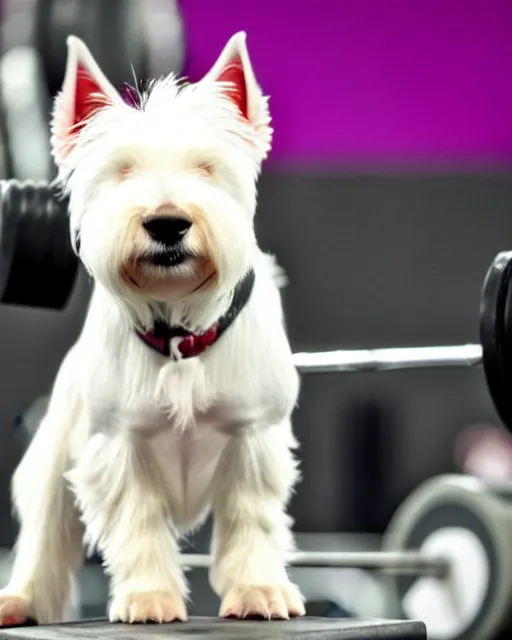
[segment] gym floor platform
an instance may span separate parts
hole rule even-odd
[[[184,623],[131,625],[125,624],[113,624],[104,619],[91,620],[53,625],[14,627],[0,629],[0,640],[63,640],[67,638],[77,638],[95,640],[150,640],[158,636],[178,640],[196,640],[208,638],[208,640],[386,640],[427,640],[426,629],[422,622],[414,621],[307,618],[284,621],[247,620],[243,621],[195,617]]]

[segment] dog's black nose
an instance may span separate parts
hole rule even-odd
[[[143,226],[152,238],[156,241],[170,248],[179,243],[183,238],[192,224],[192,222],[184,218],[173,216],[163,216],[155,215],[143,221]]]

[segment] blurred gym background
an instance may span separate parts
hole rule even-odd
[[[54,176],[48,149],[48,115],[52,97],[60,89],[65,65],[65,38],[71,32],[83,38],[113,83],[132,82],[131,64],[139,78],[148,78],[175,70],[196,81],[207,70],[235,30],[247,30],[250,55],[263,90],[270,95],[275,133],[274,149],[262,175],[257,223],[261,245],[276,253],[290,280],[284,299],[293,350],[456,344],[478,341],[479,296],[485,272],[496,253],[512,246],[512,4],[507,0],[358,0],[261,0],[257,2],[189,0],[1,0],[0,124],[0,178],[50,179]],[[482,449],[482,462],[470,469],[481,474],[486,461],[506,478],[511,465],[506,440],[491,449],[493,428],[499,425],[480,369],[441,369],[374,374],[305,376],[295,420],[304,478],[291,505],[301,549],[325,549],[374,547],[396,507],[423,480],[436,474],[462,470],[467,449],[459,443],[476,424],[481,431],[469,446]],[[16,530],[10,517],[9,480],[41,412],[59,363],[81,328],[90,287],[81,274],[68,307],[62,313],[0,305],[0,548],[9,549]],[[205,578],[199,575],[194,599],[198,612],[211,612]],[[81,613],[95,612],[104,589],[96,583]],[[191,544],[204,551],[208,531]],[[342,598],[317,597],[343,608]],[[314,579],[303,571],[301,580]]]

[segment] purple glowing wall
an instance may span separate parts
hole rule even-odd
[[[479,165],[512,163],[512,2],[506,0],[273,0],[182,0],[181,5],[187,31],[189,77],[196,80],[211,64],[231,34],[240,29],[247,32],[249,49],[259,80],[270,98],[275,128],[273,159],[283,161],[329,162],[378,165],[391,163]]]

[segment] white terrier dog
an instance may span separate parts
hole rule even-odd
[[[287,575],[286,555],[294,546],[286,505],[298,476],[290,418],[298,396],[299,382],[285,330],[275,262],[258,248],[253,229],[258,174],[270,147],[272,133],[267,103],[255,79],[242,32],[232,37],[209,73],[198,83],[188,84],[172,76],[153,82],[144,93],[119,94],[105,77],[85,45],[74,36],[68,39],[68,60],[63,88],[55,102],[52,129],[52,147],[61,183],[70,194],[70,228],[74,248],[96,284],[83,331],[60,367],[47,413],[13,478],[13,501],[21,523],[11,580],[0,593],[0,622],[18,625],[30,617],[41,623],[57,621],[64,615],[85,545],[100,552],[111,581],[110,620],[132,622],[186,620],[187,587],[178,553],[178,536],[198,526],[211,510],[213,519],[211,584],[221,599],[220,616],[282,618],[304,614],[303,597]]]

